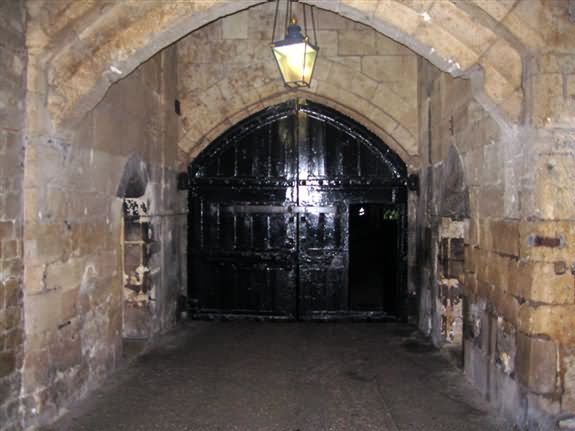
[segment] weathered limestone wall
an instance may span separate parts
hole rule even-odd
[[[414,52],[370,28],[333,13],[321,10],[316,11],[317,35],[320,49],[311,89],[297,92],[285,89],[270,48],[275,4],[267,3],[221,19],[194,32],[177,43],[178,57],[179,92],[183,111],[182,124],[184,132],[179,147],[188,160],[208,145],[212,140],[239,121],[253,113],[289,98],[308,97],[337,109],[369,127],[401,155],[408,164],[415,165],[417,161],[417,57]],[[279,24],[276,39],[284,38],[285,29]],[[301,8],[296,7],[296,15],[303,27]],[[283,10],[278,20],[283,22]]]
[[[527,392],[521,387],[522,362],[529,360],[530,351],[521,351],[522,338],[518,330],[519,305],[522,299],[519,290],[527,288],[523,263],[519,258],[518,230],[520,213],[514,203],[518,193],[517,182],[508,171],[520,169],[530,147],[518,148],[518,142],[509,139],[504,128],[474,99],[470,80],[451,78],[422,59],[420,65],[420,138],[424,167],[421,172],[421,198],[418,209],[418,260],[421,265],[420,326],[435,342],[461,356],[467,376],[486,397],[501,407],[516,423],[524,424],[528,421]]]
[[[450,313],[451,282],[445,283],[445,263],[444,242],[445,227],[463,221],[465,250],[465,272],[458,272],[459,285],[456,293],[462,301],[463,341],[465,373],[479,389],[518,423],[527,427],[548,426],[558,417],[575,413],[575,372],[573,328],[575,324],[575,284],[572,268],[575,257],[572,245],[574,238],[573,174],[575,94],[570,83],[575,72],[573,50],[565,38],[535,37],[537,50],[526,58],[524,84],[528,102],[523,110],[521,124],[512,124],[496,110],[488,112],[478,104],[477,82],[452,79],[422,60],[419,71],[420,125],[422,194],[418,211],[418,266],[425,269],[418,273],[423,286],[429,286],[421,291],[420,326],[431,334],[436,343],[450,346],[445,315]],[[544,14],[534,1],[531,13],[541,13],[541,19],[549,24],[550,12],[562,17],[555,25],[555,31],[565,23],[566,3],[558,3]],[[516,12],[529,13],[526,4],[521,3]],[[466,196],[467,200],[452,200],[453,196]],[[457,206],[457,202],[467,202],[465,207]]]
[[[440,71],[424,59],[419,59],[419,86],[420,144],[423,166],[420,175],[420,199],[418,203],[417,250],[417,264],[413,271],[418,272],[421,286],[419,327],[431,335],[436,344],[447,343],[453,330],[445,321],[455,305],[461,318],[461,308],[458,301],[462,298],[462,290],[465,283],[463,265],[463,241],[483,217],[499,217],[497,209],[503,205],[502,158],[498,156],[501,149],[499,141],[500,131],[498,125],[484,109],[474,100],[470,81],[465,79],[455,79]],[[460,324],[453,319],[452,324]]]
[[[522,201],[526,222],[513,230],[518,246],[519,261],[525,265],[524,289],[518,290],[522,300],[518,308],[517,324],[519,333],[518,354],[529,352],[531,358],[518,369],[518,377],[524,387],[536,394],[528,401],[545,413],[552,415],[575,414],[575,267],[575,201],[574,196],[575,140],[575,47],[573,17],[569,17],[566,2],[558,2],[551,11],[560,19],[553,25],[562,32],[555,38],[544,37],[537,40],[537,50],[526,66],[526,87],[532,97],[526,113],[531,127],[532,152],[531,159],[526,167],[529,171],[528,188]]]
[[[145,203],[150,210],[154,249],[150,251],[150,290],[144,307],[149,311],[146,336],[169,327],[176,317],[172,298],[178,294],[173,245],[169,241],[171,231],[175,236],[180,219],[174,214],[181,212],[175,188],[175,172],[177,124],[173,106],[177,82],[174,49],[167,49],[149,60],[125,79],[112,86],[104,99],[72,130],[64,136],[39,135],[31,137],[26,157],[25,264],[25,289],[26,337],[22,395],[24,417],[30,425],[56,416],[67,403],[81,396],[113,369],[121,355],[123,320],[131,305],[123,285],[122,248],[123,199],[117,197],[123,173],[130,157],[137,156],[146,166],[149,176],[145,185]]]
[[[405,44],[452,75],[469,75],[480,66],[484,80],[474,81],[476,98],[497,117],[501,127],[491,144],[492,121],[457,80],[451,81],[434,71],[420,81],[438,88],[420,87],[419,134],[428,161],[421,173],[418,240],[423,246],[415,264],[430,265],[420,276],[422,284],[429,283],[428,304],[442,310],[435,294],[450,299],[460,286],[460,273],[447,274],[449,289],[435,286],[445,268],[457,267],[462,223],[466,248],[465,299],[467,373],[489,395],[520,414],[542,411],[549,415],[575,411],[573,281],[569,272],[575,257],[571,244],[574,214],[572,205],[573,117],[573,88],[575,40],[571,1],[522,0],[502,1],[302,0],[360,22]],[[118,149],[139,138],[127,120],[119,132],[123,143],[98,138],[104,127],[126,117],[123,110],[104,120],[88,115],[94,126],[73,134],[66,126],[79,120],[101,100],[107,89],[160,49],[208,23],[261,2],[257,0],[194,0],[183,2],[94,2],[82,0],[28,0],[27,129],[30,147],[27,154],[25,176],[25,249],[27,293],[26,311],[30,353],[26,374],[26,412],[58,405],[70,394],[56,397],[55,382],[69,382],[75,365],[65,365],[66,357],[55,358],[59,339],[104,340],[104,328],[117,329],[91,317],[62,320],[61,310],[76,302],[61,300],[68,288],[53,284],[35,304],[34,289],[54,279],[50,272],[72,275],[62,286],[85,285],[82,299],[106,290],[91,289],[105,274],[120,273],[119,234],[122,214],[115,188],[129,154]],[[375,129],[391,135],[389,113],[369,121],[373,103],[358,97],[378,79],[363,80],[365,73],[354,68],[353,52],[348,51],[344,64],[333,62],[328,71],[340,70],[327,96],[336,95],[334,107]],[[249,105],[253,91],[243,89],[266,84],[247,82],[241,77],[231,91],[214,85],[204,98],[221,97],[225,101],[216,103],[222,128],[240,119],[227,106]],[[77,367],[81,388],[87,373],[96,376],[106,344],[86,344],[80,354],[83,365]],[[233,57],[242,58],[242,48],[252,36],[237,31],[242,26],[223,26],[214,33],[224,51],[228,43],[240,49]],[[179,143],[184,152],[197,151],[219,131],[215,124],[195,135],[188,123],[187,136]],[[444,338],[442,314],[437,312],[422,316],[438,342]],[[356,51],[372,45],[367,29],[351,48]],[[97,298],[83,301],[88,310],[104,310]],[[466,213],[449,196],[469,197]],[[80,260],[78,275],[63,265],[72,259]],[[122,298],[121,282],[114,281],[114,298]],[[203,102],[194,95],[184,114]],[[340,89],[348,74],[357,85]],[[250,10],[234,18],[250,22]],[[2,49],[11,45],[14,38],[2,39]],[[342,56],[338,29],[336,58]],[[144,151],[136,151],[145,163],[151,163]],[[260,21],[257,28],[269,30],[269,14],[265,25]],[[147,134],[158,126],[146,121]],[[156,195],[149,186],[144,201]],[[162,183],[157,172],[149,183]],[[243,57],[258,65],[255,55]],[[361,32],[357,23],[346,29]],[[117,343],[118,335],[113,333],[110,343]],[[196,118],[213,113],[198,111]],[[427,96],[435,109],[427,109]],[[334,46],[329,37],[321,43]],[[46,371],[37,364],[49,364]],[[55,374],[55,364],[63,364]]]
[[[25,12],[21,1],[0,2],[0,431],[15,430],[18,420],[19,396],[21,381],[21,369],[23,354],[23,332],[24,316],[22,308],[22,284],[23,276],[22,253],[22,193],[25,126],[25,85],[26,81]]]
[[[84,0],[60,0],[56,8],[51,0],[29,0],[31,21],[39,23],[34,32],[35,45],[43,50],[34,64],[48,71],[49,109],[55,121],[61,123],[80,116],[98,101],[111,83],[121,78],[154,52],[180,39],[189,32],[217,19],[265,2],[261,0],[191,0],[183,2],[138,2],[118,1],[102,5]],[[529,47],[536,41],[557,37],[557,31],[565,31],[569,27],[555,25],[558,14],[549,11],[556,5],[564,2],[548,2],[544,0],[494,1],[472,0],[464,2],[436,1],[373,0],[300,0],[370,26],[389,37],[397,40],[433,62],[443,70],[456,75],[464,74],[476,64],[481,64],[485,73],[484,89],[491,101],[512,118],[519,119],[523,100],[521,54],[522,46]]]

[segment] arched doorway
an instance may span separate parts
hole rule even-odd
[[[405,164],[382,141],[356,122],[325,106],[305,101],[291,101],[268,109],[254,115],[228,131],[204,150],[190,166],[189,295],[193,315],[199,317],[226,315],[255,315],[260,317],[309,319],[406,317],[406,278],[405,274],[407,197]]]

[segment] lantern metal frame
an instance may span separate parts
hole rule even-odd
[[[302,29],[297,23],[294,13],[293,4],[298,2],[294,0],[286,0],[285,19],[286,36],[283,40],[275,41],[276,30],[278,23],[278,18],[281,0],[276,0],[272,39],[271,47],[273,55],[285,85],[291,88],[300,88],[310,87],[315,67],[319,49],[317,42],[317,34],[313,7],[300,2],[304,24],[303,35]],[[307,34],[307,17],[306,8],[309,12],[314,39],[313,44]]]

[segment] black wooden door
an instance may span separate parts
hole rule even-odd
[[[402,206],[406,199],[405,184],[405,167],[399,158],[367,131],[340,114],[322,106],[309,103],[301,104],[294,101],[268,109],[248,119],[219,138],[204,151],[190,167],[190,283],[189,292],[193,312],[199,317],[214,315],[252,315],[285,318],[324,318],[348,316],[355,312],[350,301],[348,281],[348,227],[349,206],[355,202],[380,202]],[[403,271],[399,262],[397,271]]]

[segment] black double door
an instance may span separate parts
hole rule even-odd
[[[393,268],[394,277],[382,282],[381,289],[393,290],[393,306],[379,302],[356,306],[349,274],[350,250],[350,208],[362,203],[378,203],[396,210],[398,231],[405,232],[405,167],[399,158],[374,136],[341,114],[320,105],[294,101],[271,108],[253,116],[229,131],[209,146],[190,167],[190,227],[189,250],[190,278],[189,295],[194,316],[201,317],[223,315],[252,315],[282,318],[321,319],[360,316],[381,316],[394,309],[397,316],[403,313],[403,299],[405,240],[380,246],[397,248],[396,258],[389,262],[383,252],[379,265]]]

